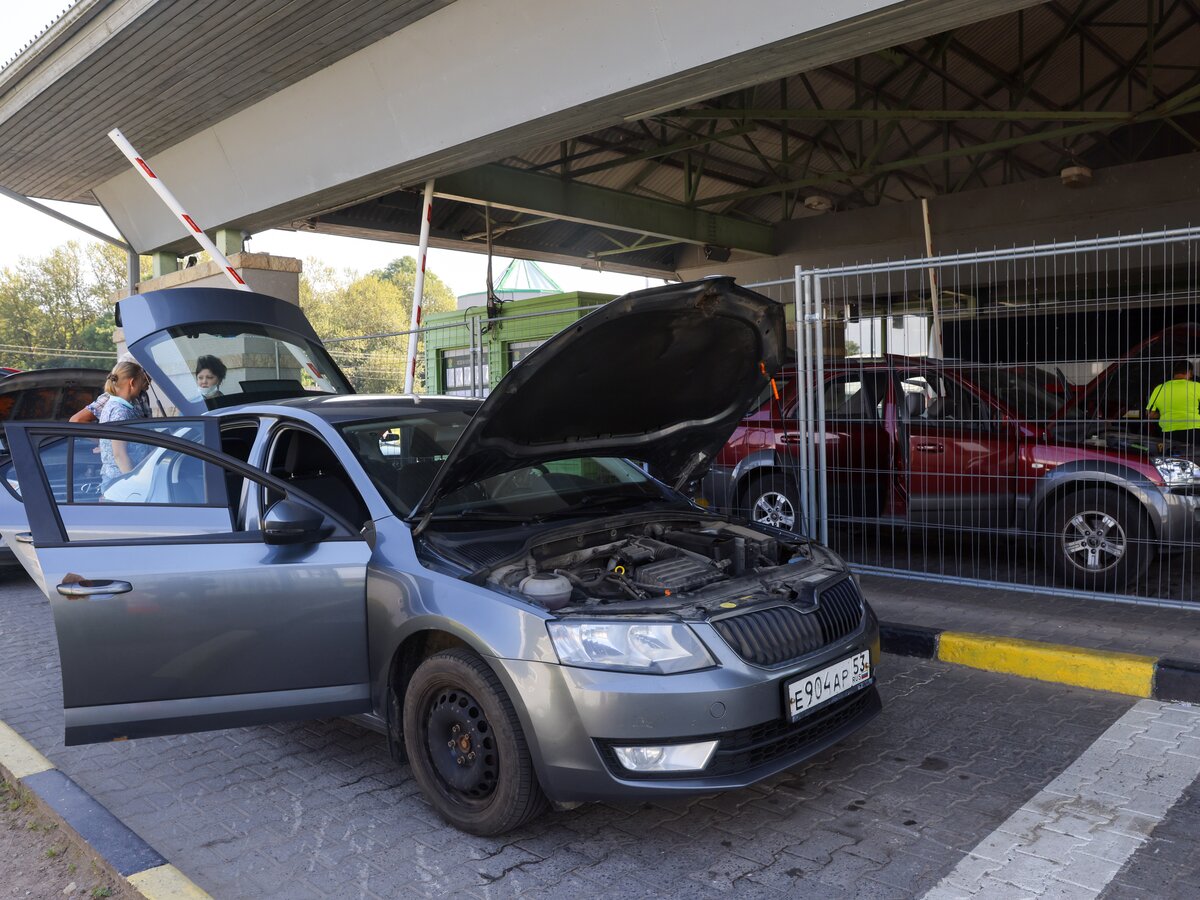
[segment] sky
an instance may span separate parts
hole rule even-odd
[[[348,269],[363,273],[383,266],[398,256],[416,255],[416,244],[411,245],[316,234],[272,230],[256,234],[247,246],[250,251],[315,260],[339,270]],[[39,257],[68,240],[93,241],[88,235],[8,198],[0,197],[0,269],[14,265],[23,257]],[[70,0],[0,0],[0,64],[4,63],[62,12]],[[430,249],[428,265],[458,295],[483,291],[486,278],[486,255],[441,249]],[[553,264],[541,264],[547,273],[566,291],[585,290],[618,294],[662,283],[660,280]],[[49,201],[45,204],[110,235],[120,236],[100,207]],[[493,260],[494,279],[498,281],[509,258],[496,256]],[[136,135],[129,135],[136,145]]]

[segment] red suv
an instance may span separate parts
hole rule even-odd
[[[1047,389],[1042,375],[1027,368],[890,356],[885,359],[830,361],[825,378],[827,489],[831,524],[851,521],[1011,533],[1035,539],[1055,573],[1067,584],[1088,589],[1119,588],[1143,575],[1158,552],[1189,546],[1200,515],[1200,471],[1191,448],[1164,446],[1156,426],[1139,417],[1153,386],[1169,378],[1172,361],[1197,357],[1200,327],[1187,325],[1166,330],[1105,370],[1072,400]],[[718,457],[703,486],[702,495],[719,506],[739,509],[756,521],[791,530],[800,527],[797,473],[799,432],[794,371],[782,373],[780,400],[772,395],[744,419]]]

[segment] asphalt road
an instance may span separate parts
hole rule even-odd
[[[22,576],[0,581],[0,715],[214,897],[387,897],[461,895],[484,897],[886,897],[999,895],[1193,897],[1200,893],[1200,861],[1191,850],[1200,816],[1200,796],[1191,766],[1200,767],[1200,713],[1190,707],[1173,707],[905,658],[885,657],[879,673],[886,711],[864,731],[807,764],[752,789],[685,801],[587,806],[548,816],[500,840],[468,837],[444,825],[420,797],[407,769],[392,765],[381,737],[344,720],[316,721],[75,748],[63,747],[58,660],[47,601]]]

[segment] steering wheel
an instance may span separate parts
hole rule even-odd
[[[493,496],[502,496],[511,491],[520,493],[529,491],[536,481],[543,481],[549,473],[545,466],[541,464],[521,468],[505,474],[498,481],[493,492]]]

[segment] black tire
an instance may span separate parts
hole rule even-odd
[[[741,496],[739,511],[753,521],[790,531],[800,531],[803,527],[798,491],[792,478],[785,473],[773,469],[751,475]]]
[[[1111,591],[1127,588],[1145,574],[1155,556],[1156,540],[1148,517],[1136,499],[1121,491],[1109,489],[1088,489],[1075,492],[1053,504],[1046,518],[1045,549],[1057,579],[1066,586],[1091,591]]]
[[[462,831],[483,836],[497,835],[513,830],[545,810],[548,805],[534,772],[529,750],[514,708],[498,678],[480,657],[466,649],[451,649],[431,656],[418,667],[405,691],[403,706],[404,741],[412,772],[425,797],[446,821]]]

